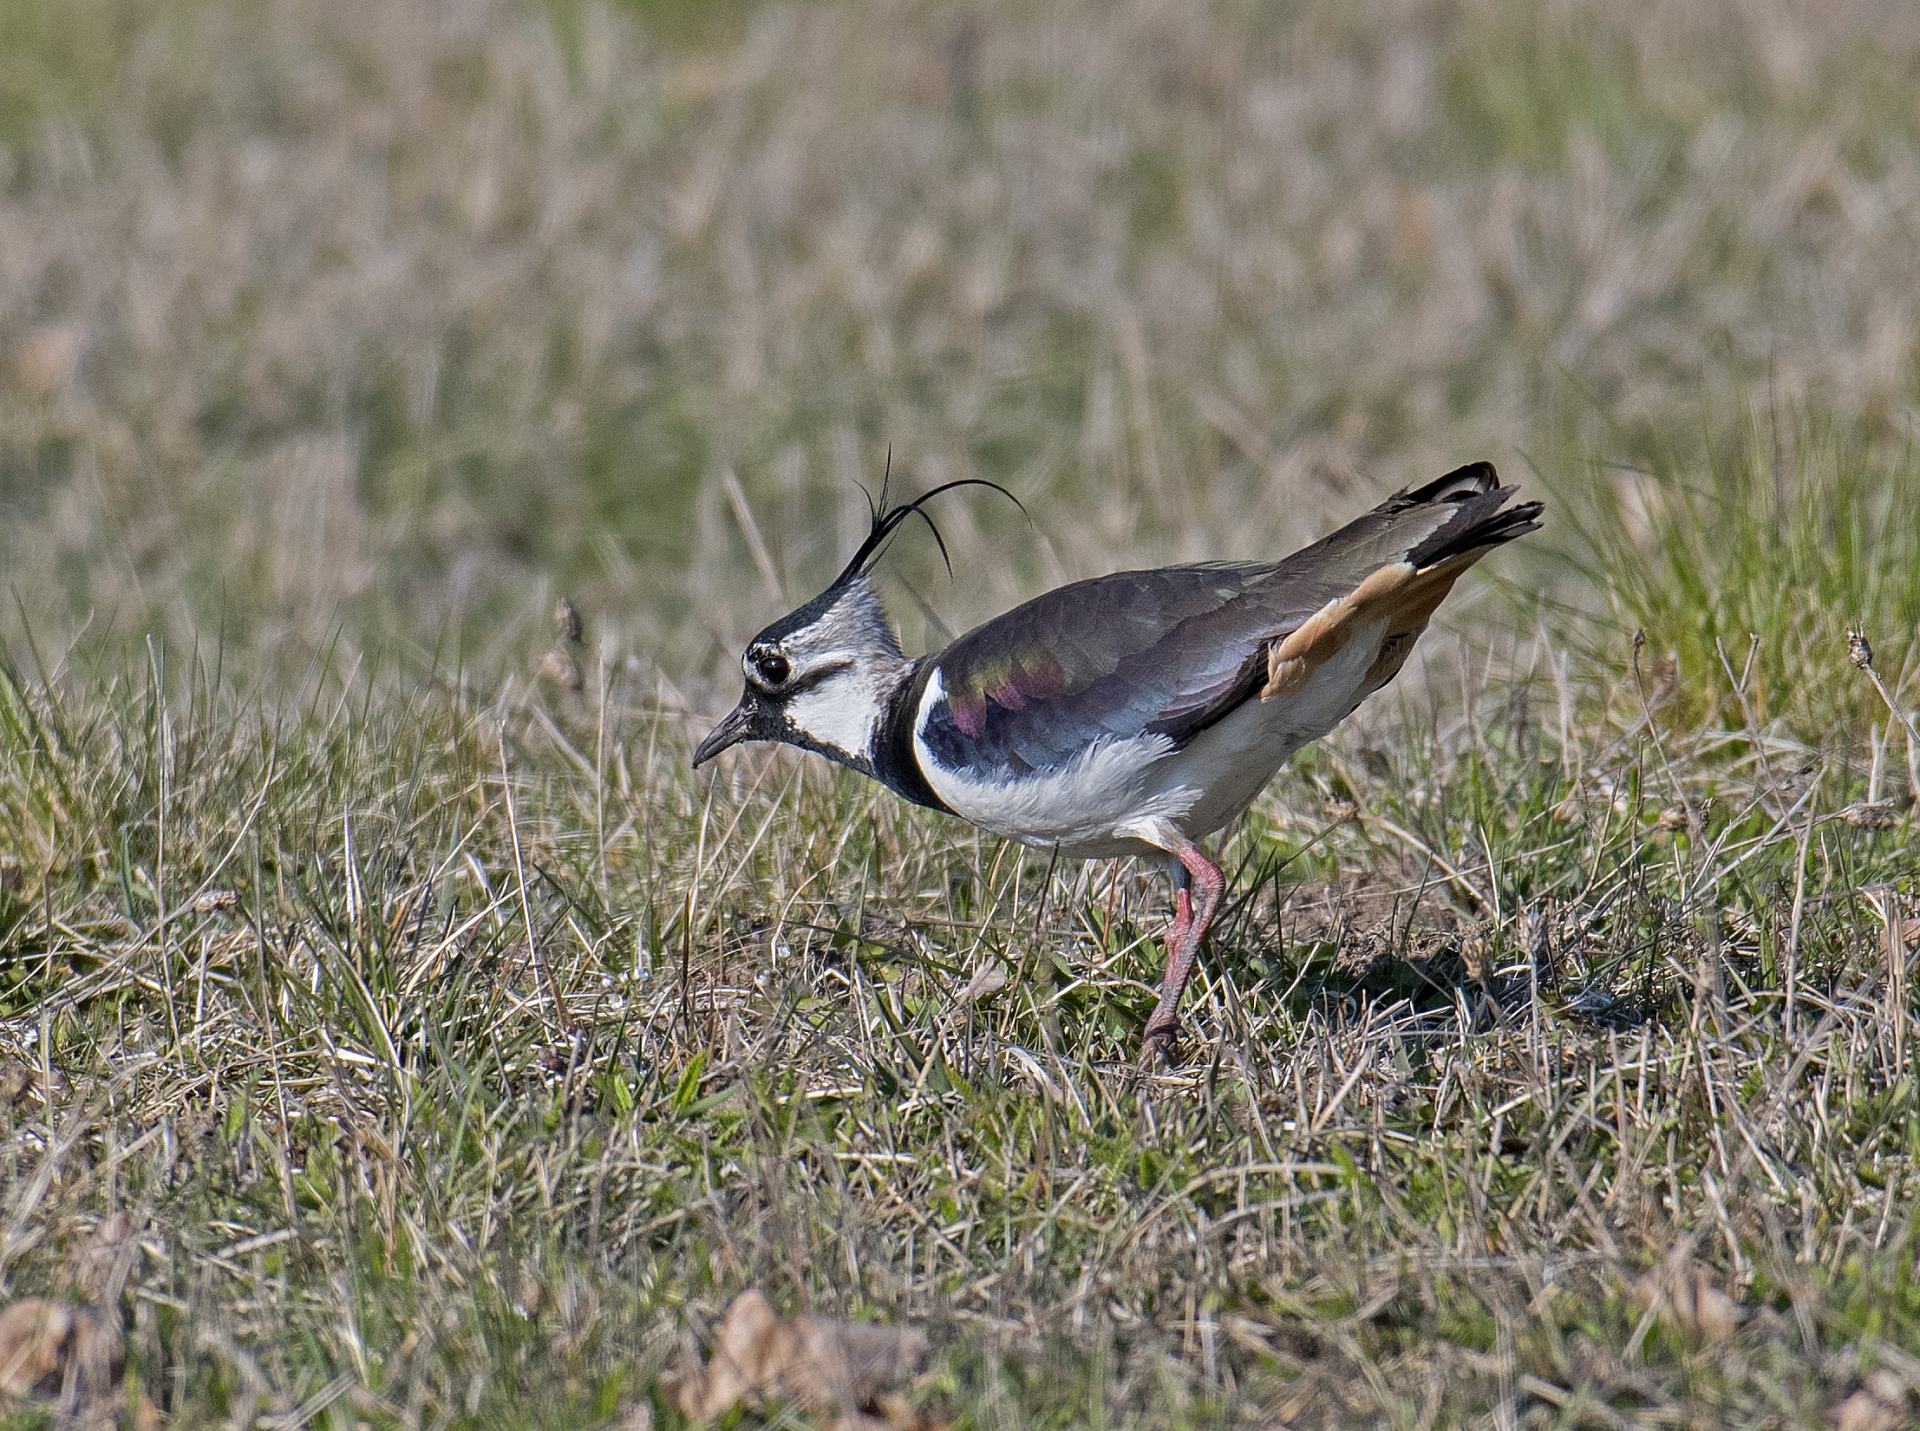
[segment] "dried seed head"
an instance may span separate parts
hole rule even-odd
[[[1850,659],[1856,667],[1864,670],[1871,669],[1873,662],[1873,654],[1871,646],[1863,631],[1852,629],[1847,632],[1848,651]]]
[[[1367,772],[1376,779],[1384,781],[1390,778],[1393,769],[1391,760],[1385,751],[1371,746],[1362,746],[1355,753]]]
[[[1852,827],[1870,832],[1884,831],[1898,823],[1898,816],[1894,806],[1885,802],[1876,803],[1858,802],[1839,810],[1839,818]]]
[[[539,673],[544,678],[575,692],[581,691],[584,687],[584,674],[579,663],[570,651],[562,647],[555,647],[546,653],[540,664]]]
[[[1635,1298],[1695,1346],[1723,1342],[1737,1330],[1744,1314],[1739,1303],[1716,1285],[1708,1269],[1693,1262],[1691,1242],[1671,1248],[1661,1264],[1641,1275],[1632,1288]]]
[[[83,344],[81,331],[69,325],[46,325],[31,330],[15,351],[8,375],[21,394],[33,402],[53,397],[71,384],[79,373]]]
[[[1685,806],[1676,804],[1662,810],[1655,822],[1656,830],[1668,833],[1692,829],[1692,816]]]
[[[577,607],[569,598],[562,596],[557,601],[554,613],[554,620],[558,633],[563,641],[572,644],[581,643],[583,632],[583,622]]]
[[[1459,952],[1464,966],[1470,976],[1478,982],[1485,983],[1492,943],[1484,929],[1474,929],[1462,939]]]
[[[985,965],[972,979],[957,997],[957,1002],[963,1005],[971,1004],[996,992],[1008,983],[1009,977],[1005,967],[996,961]]]
[[[555,1349],[563,1355],[574,1353],[584,1348],[600,1313],[600,1297],[593,1285],[577,1272],[569,1272],[562,1283],[556,1299],[560,1325],[552,1339]]]
[[[1862,1386],[1845,1399],[1831,1415],[1840,1431],[1894,1431],[1911,1424],[1908,1414],[1908,1398],[1905,1382],[1883,1368],[1869,1375]]]

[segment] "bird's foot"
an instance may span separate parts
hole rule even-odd
[[[1163,1020],[1157,1016],[1150,1019],[1143,1036],[1139,1066],[1144,1070],[1153,1068],[1162,1057],[1171,1064],[1176,1056],[1180,1026],[1177,1017],[1169,1017]]]

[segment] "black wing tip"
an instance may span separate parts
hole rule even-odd
[[[1474,535],[1485,546],[1499,545],[1540,529],[1544,518],[1545,504],[1540,501],[1529,501],[1495,513],[1479,526]]]
[[[1387,500],[1386,507],[1397,511],[1415,506],[1441,502],[1464,502],[1491,492],[1512,490],[1503,487],[1494,463],[1487,460],[1479,460],[1459,467],[1421,486],[1403,488]]]
[[[1528,501],[1506,509],[1505,504],[1515,489],[1495,486],[1463,499],[1452,516],[1408,554],[1406,560],[1418,570],[1469,552],[1483,552],[1540,529],[1545,509],[1543,501]]]

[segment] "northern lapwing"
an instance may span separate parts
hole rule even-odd
[[[905,656],[869,579],[886,539],[932,497],[979,479],[949,483],[904,506],[887,508],[884,488],[866,540],[824,593],[762,630],[745,649],[743,697],[693,753],[696,767],[743,740],[784,741],[875,778],[903,798],[1068,859],[1152,854],[1166,859],[1176,893],[1163,986],[1143,1034],[1143,1060],[1172,1050],[1182,989],[1223,892],[1223,873],[1195,843],[1240,816],[1294,752],[1325,734],[1398,673],[1427,622],[1462,573],[1490,550],[1538,527],[1541,503],[1511,505],[1492,465],[1482,461],[1396,494],[1359,519],[1281,561],[1182,565],[1096,577],[1049,591],[918,659]]]

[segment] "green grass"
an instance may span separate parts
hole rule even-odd
[[[1605,595],[1612,634],[1639,631],[1648,645],[1645,698],[1660,703],[1662,719],[1760,733],[1774,727],[1817,741],[1822,732],[1872,730],[1873,745],[1890,745],[1897,765],[1906,742],[1901,716],[1891,715],[1879,694],[1850,670],[1848,632],[1865,631],[1893,687],[1911,692],[1920,626],[1920,507],[1906,497],[1920,479],[1906,451],[1875,458],[1842,435],[1810,423],[1789,434],[1760,433],[1737,455],[1708,464],[1704,475],[1664,462],[1643,473],[1597,470],[1567,493],[1572,516],[1595,555],[1594,585]]]
[[[185,1424],[288,1411],[330,1386],[369,1424],[597,1425],[656,1389],[681,1340],[747,1284],[794,1308],[929,1323],[937,1337],[929,1406],[978,1424],[1228,1424],[1250,1416],[1445,1424],[1494,1413],[1549,1423],[1580,1397],[1620,1414],[1782,1426],[1814,1421],[1871,1365],[1912,1366],[1915,1054],[1910,1003],[1889,987],[1881,916],[1913,907],[1911,815],[1877,831],[1838,819],[1867,779],[1842,744],[1729,762],[1720,740],[1609,724],[1592,692],[1540,678],[1380,756],[1336,737],[1228,843],[1234,898],[1189,1009],[1190,1060],[1142,1084],[1130,1066],[1155,979],[1163,892],[1110,865],[1043,873],[1043,865],[797,758],[747,754],[710,781],[687,771],[688,724],[625,683],[563,703],[322,671],[300,692],[269,699],[158,649],[146,675],[6,676],[0,793],[10,853],[3,964],[13,1057],[62,1077],[13,1104],[7,1189],[9,1286],[44,1284],[92,1220],[117,1205],[150,1219],[131,1295],[137,1372]],[[1636,1300],[1636,1278],[1681,1243],[1739,1303],[1739,1329],[1717,1342]],[[1016,976],[983,1006],[957,1006],[954,992],[991,958]],[[1554,703],[1585,712],[1570,742],[1554,734]],[[1679,803],[1707,812],[1696,830],[1653,818]],[[1363,812],[1331,825],[1313,786]]]
[[[1899,0],[1832,24],[1790,5],[1067,7],[600,3],[428,7],[0,5],[0,820],[0,1295],[60,1294],[69,1257],[114,1208],[144,1226],[118,1314],[136,1378],[177,1425],[673,1427],[664,1377],[748,1285],[786,1311],[922,1324],[934,1348],[913,1400],[937,1421],[981,1427],[1825,1425],[1865,1378],[1920,1396],[1913,978],[1919,532],[1912,465],[1913,29]],[[689,748],[734,693],[740,640],[840,566],[887,450],[906,489],[969,475],[1004,481],[1035,516],[959,501],[940,513],[958,576],[904,541],[885,569],[911,647],[1060,581],[1131,564],[1281,552],[1399,485],[1483,454],[1548,497],[1549,527],[1474,573],[1400,684],[1299,760],[1224,843],[1230,901],[1189,996],[1185,1060],[1147,1079],[1132,1064],[1160,970],[1165,884],[1125,864],[1059,869],[788,752],[740,751],[696,778]],[[557,592],[588,613],[581,693],[537,676]],[[1886,698],[1847,655],[1850,628],[1872,637]],[[1009,982],[973,1005],[956,993],[996,964]],[[1732,1316],[1693,1314],[1700,1276]]]

